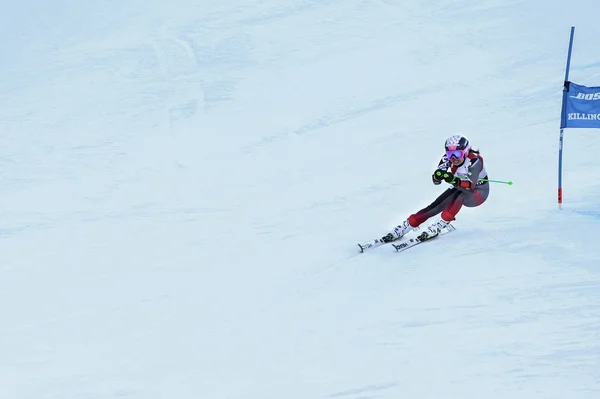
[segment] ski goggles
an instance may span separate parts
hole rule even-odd
[[[468,150],[452,150],[450,151],[446,151],[446,155],[448,159],[456,158],[457,159],[463,159],[467,151]]]

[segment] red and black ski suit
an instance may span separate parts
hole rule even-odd
[[[483,159],[479,153],[471,150],[461,165],[455,166],[451,164],[446,155],[443,156],[438,166],[438,170],[446,171],[450,170],[456,177],[462,179],[445,191],[434,201],[430,205],[411,215],[408,220],[412,227],[417,227],[430,218],[440,213],[443,220],[447,222],[453,221],[463,205],[467,207],[476,207],[485,202],[489,194],[489,185],[487,173],[485,170]],[[440,184],[441,182],[434,180],[434,184]],[[484,181],[478,180],[481,178],[486,180]]]

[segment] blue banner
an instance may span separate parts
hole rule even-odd
[[[575,84],[571,82],[566,82],[563,94],[563,99],[561,121],[561,128],[600,128],[600,87],[588,87]]]

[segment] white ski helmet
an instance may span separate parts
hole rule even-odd
[[[470,145],[469,140],[465,137],[461,135],[453,135],[446,140],[445,145],[446,154],[449,159],[453,158],[462,159],[466,156],[470,149]]]

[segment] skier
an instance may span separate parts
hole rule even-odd
[[[445,141],[445,152],[432,176],[433,183],[438,186],[443,180],[453,186],[444,191],[439,197],[428,206],[409,216],[405,221],[379,240],[379,244],[391,242],[398,239],[419,226],[431,217],[441,213],[441,220],[430,226],[440,231],[453,221],[463,205],[467,207],[476,207],[485,202],[489,194],[489,187],[488,176],[484,166],[484,162],[478,150],[472,149],[467,138],[461,135],[453,135]]]

